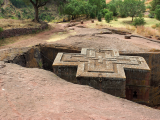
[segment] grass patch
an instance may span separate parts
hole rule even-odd
[[[17,39],[12,39],[12,37],[10,38],[1,38],[0,41],[0,48],[1,46],[5,46],[5,45],[14,43],[14,42],[19,40]]]
[[[0,28],[0,32],[3,32],[3,28],[1,26]]]
[[[18,18],[14,16],[12,17],[11,18],[11,19],[18,20]]]
[[[156,37],[154,36],[159,35],[160,37],[160,31],[156,29],[154,29],[150,27],[138,26],[136,30],[136,33],[140,34],[144,36],[153,36]]]
[[[16,19],[18,18],[14,17],[11,19],[1,19],[0,26],[1,27],[5,30],[7,29],[20,28],[35,28],[40,26],[42,24],[33,22],[30,20],[18,20]]]
[[[129,26],[127,25],[132,25],[132,20],[131,22],[132,18],[130,17],[126,17],[128,18],[118,18],[115,22],[114,20],[109,23],[107,23],[103,18],[102,22],[95,21],[94,26],[93,23],[90,23],[86,26],[90,27],[94,27],[97,25],[95,24],[100,25],[106,26],[105,25],[119,28]],[[144,18],[144,19],[146,23],[144,26],[148,27],[152,27],[150,26],[160,23],[160,21],[159,21],[154,18]]]
[[[68,33],[64,32],[60,32],[58,33],[54,33],[49,40],[45,40],[48,42],[53,42],[64,39],[72,35],[75,35],[77,33],[73,32]]]
[[[114,20],[109,23],[107,23],[103,18],[102,22],[100,22],[97,20],[96,19],[95,23],[89,23],[88,22],[87,27],[92,28],[97,28],[112,27],[122,30],[126,30],[124,29],[131,31],[132,33],[139,34],[143,36],[152,36],[154,39],[157,35],[160,36],[160,21],[159,21],[154,18],[144,18],[146,23],[145,24],[144,26],[138,26],[136,27],[132,25],[132,20],[131,22],[132,18],[130,17],[126,17],[128,18],[118,18],[117,21]]]

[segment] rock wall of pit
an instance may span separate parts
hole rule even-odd
[[[15,47],[14,49],[0,50],[0,61],[4,61],[6,62],[18,64],[24,67],[33,68],[41,68],[52,71],[52,65],[55,58],[58,52],[75,53],[80,53],[81,49],[81,48],[72,47],[70,46],[52,45],[38,45],[38,46],[16,49]],[[120,52],[120,55],[138,56],[142,56],[145,59],[151,70],[151,74],[150,83],[151,87],[150,88],[150,97],[148,103],[148,104],[153,106],[158,105],[160,104],[160,52],[156,52],[138,53],[134,53]]]

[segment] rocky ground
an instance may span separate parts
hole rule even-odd
[[[54,73],[40,69],[34,68],[35,69],[28,68],[24,68],[20,66],[13,64],[6,64],[4,65],[1,61],[0,68],[0,119],[3,120],[64,120],[159,120],[160,116],[160,111],[155,109],[132,102],[127,100],[112,96],[92,88],[88,86],[79,85],[70,83],[57,77]]]
[[[86,47],[99,48],[116,49],[121,51],[125,51],[140,52],[149,51],[160,50],[160,41],[158,42],[156,42],[144,39],[145,38],[131,37],[131,39],[124,39],[125,35],[113,34],[115,33],[109,34],[103,34],[101,33],[109,31],[106,29],[86,28],[85,29],[85,25],[88,23],[82,25],[80,24],[75,25],[77,26],[68,27],[64,27],[68,24],[66,23],[64,24],[51,24],[52,27],[51,30],[42,32],[38,34],[32,35],[27,36],[27,38],[22,36],[23,37],[14,37],[11,39],[16,39],[17,41],[15,43],[3,46],[0,47],[0,49],[13,48],[31,46],[36,45],[41,43],[52,44],[58,43],[58,44],[74,46],[79,47]]]

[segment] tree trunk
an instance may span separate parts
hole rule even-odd
[[[132,23],[133,21],[133,16],[132,18]]]
[[[39,22],[38,11],[38,7],[36,6],[34,6],[35,12],[35,16],[33,21],[35,22]]]

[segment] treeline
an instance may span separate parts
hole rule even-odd
[[[116,17],[116,16],[121,17],[128,17],[128,16],[132,17],[132,22],[134,18],[135,17],[142,16],[142,15],[145,10],[145,1],[139,0],[113,0],[108,4],[106,4],[106,0],[87,0],[89,1],[83,0],[67,0],[67,3],[63,4],[61,4],[59,8],[60,14],[68,15],[69,20],[70,19],[74,19],[80,17],[78,16],[83,16],[85,15],[88,19],[88,17],[92,18],[96,18],[97,17],[100,22],[102,17],[104,17],[107,22],[110,22],[112,19],[113,21],[113,16]],[[143,20],[142,18],[141,20]]]
[[[98,12],[102,9],[106,8],[106,1],[104,0],[87,0],[89,1],[83,0],[67,0],[67,3],[62,3],[59,7],[60,14],[68,15],[69,18],[74,19],[82,15],[86,15],[87,19],[88,17],[92,18],[95,18],[98,14]]]

